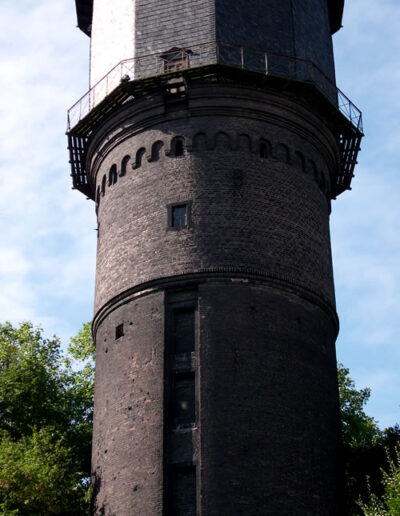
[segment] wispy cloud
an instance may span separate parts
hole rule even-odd
[[[2,286],[0,297],[0,318],[15,321],[28,318],[45,326],[48,333],[62,333],[65,338],[76,331],[79,325],[91,317],[92,307],[95,239],[93,206],[71,190],[65,132],[66,109],[86,89],[88,41],[75,30],[74,5],[67,1],[15,2],[2,0],[0,21],[0,89],[2,93],[0,103],[0,219],[2,234],[0,242],[0,275]]]

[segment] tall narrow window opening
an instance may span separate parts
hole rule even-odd
[[[109,186],[113,185],[117,183],[117,166],[118,165],[114,164],[110,167],[109,174]]]
[[[183,142],[181,139],[177,139],[175,142],[174,155],[176,157],[182,157],[184,154],[184,149]]]
[[[196,516],[197,491],[196,478],[197,448],[195,444],[196,440],[197,417],[196,412],[196,365],[195,348],[196,293],[188,291],[167,293],[166,301],[165,390],[165,418],[164,431],[165,513],[177,516]]]
[[[134,169],[141,167],[143,157],[146,152],[146,149],[143,147],[139,149],[136,154]]]
[[[187,307],[185,308],[178,308],[173,311],[173,352],[178,354],[195,352],[195,328],[194,307]]]
[[[261,158],[265,159],[269,157],[267,144],[265,142],[261,142],[259,146],[259,154]]]
[[[121,170],[120,175],[121,177],[126,175],[127,171],[127,167],[129,162],[131,158],[129,155],[126,155],[123,159],[121,163]]]
[[[149,161],[158,161],[160,158],[160,154],[162,149],[164,145],[162,141],[157,141],[152,145],[151,156]]]
[[[173,381],[171,405],[171,422],[172,428],[177,429],[187,428],[193,426],[195,423],[195,376],[193,371],[192,373],[178,374],[173,376]]]
[[[100,188],[98,185],[96,193],[96,213],[97,215],[98,211],[100,204]]]
[[[170,514],[176,516],[196,516],[196,470],[195,466],[190,466],[182,467],[176,466],[172,469],[170,481],[172,485],[170,507]]]

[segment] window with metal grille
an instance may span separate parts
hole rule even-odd
[[[168,53],[163,56],[163,69],[164,73],[170,73],[189,68],[189,55],[187,51],[183,50],[175,49],[177,50],[172,50]]]

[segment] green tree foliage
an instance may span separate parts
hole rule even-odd
[[[81,469],[89,474],[90,470],[91,446],[91,442],[93,419],[94,375],[95,347],[91,332],[91,323],[88,322],[81,328],[76,337],[72,338],[68,348],[68,353],[64,362],[69,379],[69,388],[68,393],[70,405],[73,408],[72,419],[74,423],[69,434],[70,438],[69,443],[77,455],[76,459],[81,461]]]
[[[370,397],[371,391],[368,387],[357,391],[354,382],[350,376],[349,370],[345,368],[339,362],[338,367],[338,376],[341,416],[342,420],[342,425],[343,441],[345,445],[354,448],[373,445],[381,439],[382,435],[376,421],[364,412],[364,408]]]
[[[377,496],[371,489],[371,488],[368,482],[368,501],[359,500],[359,504],[363,512],[364,516],[400,516],[400,444],[394,448],[394,453],[391,455],[388,449],[386,449],[387,463],[387,469],[382,469],[382,477],[383,493],[381,497]]]
[[[85,324],[69,345],[66,357],[61,355],[59,339],[44,339],[41,328],[34,328],[31,323],[23,323],[17,327],[0,323],[0,516],[88,515],[91,436],[93,415],[94,369],[95,352],[89,323]],[[339,363],[338,372],[343,436],[346,485],[346,516],[400,516],[400,479],[399,455],[400,451],[400,427],[397,425],[382,432],[374,419],[365,414],[364,408],[370,396],[370,389],[357,390],[348,370]],[[389,456],[389,470],[382,470]],[[360,498],[366,502],[356,503]]]
[[[0,325],[0,429],[8,432],[10,436],[16,439],[30,433],[30,428],[35,425],[39,427],[45,424],[64,427],[66,420],[65,410],[66,388],[67,379],[61,368],[60,344],[58,339],[49,340],[43,339],[39,329],[35,329],[28,323],[21,324],[19,328],[13,328],[10,324]]]
[[[34,328],[31,323],[22,323],[17,328],[6,322],[0,325],[0,512],[3,516],[26,515],[38,516],[55,514],[80,516],[88,513],[88,481],[90,474],[90,460],[93,390],[93,363],[94,353],[89,324],[85,325],[76,337],[71,341],[66,359],[61,355],[59,339],[45,339],[40,328]]]
[[[6,432],[1,436],[0,445],[0,490],[3,512],[19,515],[45,515],[49,514],[70,515],[87,513],[87,484],[76,469],[71,456],[72,452],[61,435],[49,427],[44,427],[39,430],[33,428],[31,434],[22,436],[19,440],[13,440]]]
[[[369,499],[372,492],[378,501],[383,494],[385,487],[382,481],[382,469],[385,465],[388,451],[391,455],[396,447],[400,442],[400,427],[396,425],[381,432],[376,421],[365,413],[365,406],[370,396],[370,388],[357,390],[354,381],[350,378],[349,370],[338,364],[338,374],[343,440],[343,453],[345,472],[345,515],[350,516],[361,516],[363,513],[358,502],[359,498]]]

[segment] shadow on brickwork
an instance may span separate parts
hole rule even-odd
[[[90,514],[98,516],[105,516],[105,511],[104,504],[100,507],[98,507],[97,502],[97,497],[99,493],[101,485],[101,477],[96,472],[92,477],[91,499],[90,504]]]

